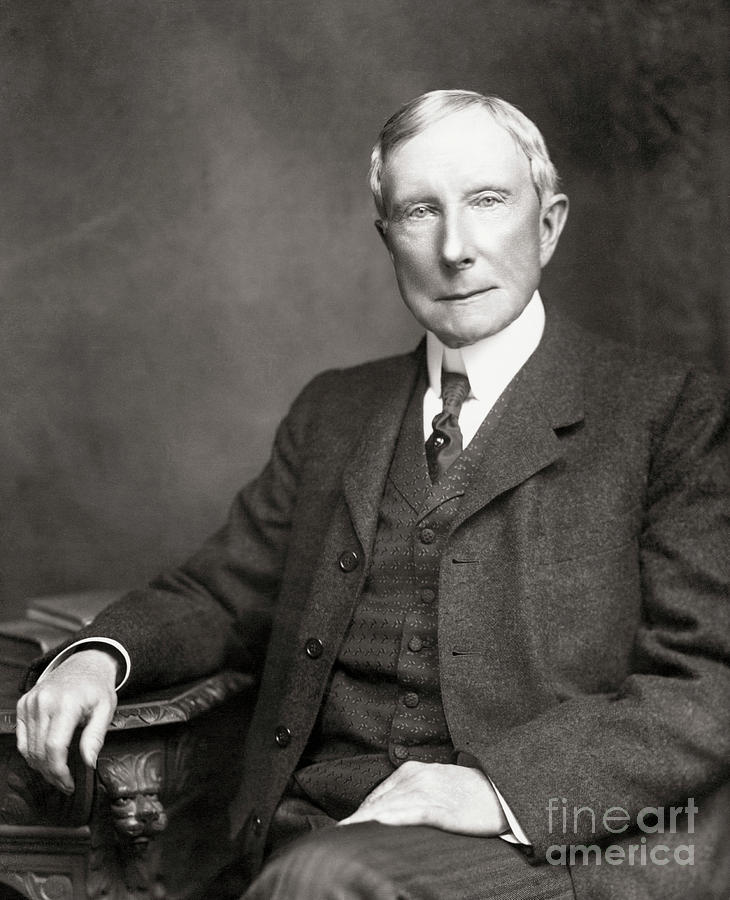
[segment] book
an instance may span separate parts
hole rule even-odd
[[[120,590],[94,590],[82,592],[43,596],[29,599],[26,603],[26,617],[30,620],[74,632],[88,625],[109,604],[120,597],[124,592]]]
[[[37,657],[43,655],[69,638],[73,633],[75,629],[66,629],[55,626],[26,619],[18,619],[4,622],[0,622],[0,664],[20,668],[24,668]]]
[[[124,593],[120,590],[95,590],[83,592],[43,596],[29,599],[26,603],[25,618],[0,622],[0,665],[23,669],[36,658],[48,652],[68,639],[77,631],[91,623],[98,613]]]

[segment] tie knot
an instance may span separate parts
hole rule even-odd
[[[458,418],[463,403],[469,393],[470,387],[469,381],[466,375],[450,372],[442,372],[441,387],[442,385],[442,398],[444,411],[453,414]]]

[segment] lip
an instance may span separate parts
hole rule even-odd
[[[492,289],[488,287],[486,288],[481,288],[466,292],[459,292],[448,295],[444,295],[437,297],[437,301],[455,301],[466,300],[479,295],[484,294]]]

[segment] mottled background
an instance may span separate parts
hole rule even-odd
[[[385,253],[378,243],[365,178],[369,149],[383,120],[405,99],[435,87],[467,87],[503,94],[542,126],[573,203],[571,220],[544,283],[545,298],[596,329],[727,371],[730,321],[727,299],[728,92],[726,7],[722,0],[688,3],[678,0],[292,0],[237,2],[131,2],[127,0],[3,0],[0,4],[0,368],[2,536],[0,547],[0,598],[8,615],[31,593],[133,584],[186,554],[219,522],[235,489],[261,467],[277,421],[300,386],[316,371],[411,347],[418,334],[399,302]]]

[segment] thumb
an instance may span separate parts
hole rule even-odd
[[[103,745],[106,733],[113,715],[113,708],[106,703],[99,703],[94,708],[81,734],[79,745],[81,756],[85,764],[92,768],[96,768],[97,759]]]

